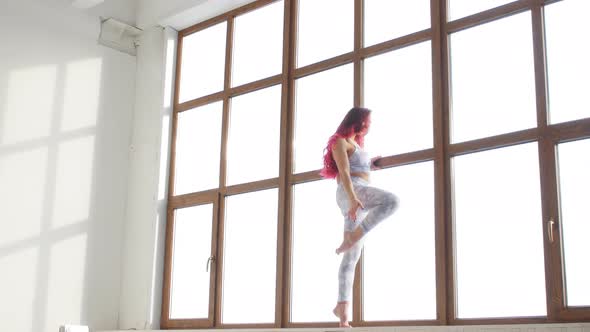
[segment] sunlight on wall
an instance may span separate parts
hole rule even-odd
[[[170,134],[171,123],[173,86],[174,78],[176,40],[168,38],[165,59],[166,62],[165,67],[164,90],[164,110],[161,119],[161,131],[160,156],[159,181],[158,184],[158,200],[165,199],[167,193],[168,181],[167,181],[169,160]]]
[[[169,154],[170,138],[170,134],[171,118],[169,114],[162,115],[161,126],[162,124],[161,131],[162,135],[161,139],[160,150],[160,166],[159,171],[158,194],[158,200],[162,200],[166,198],[167,192],[168,183],[167,179],[168,175]]]
[[[93,175],[94,151],[95,138],[92,136],[88,136],[68,141],[60,144],[57,151],[56,186],[52,223],[53,228],[59,227],[69,224],[86,220],[89,217]]]
[[[44,147],[33,150],[16,152],[0,155],[0,202],[11,202],[2,206],[2,220],[8,224],[18,222],[18,227],[4,227],[0,233],[0,249],[5,246],[29,237],[38,236],[40,232],[46,182],[48,147]]]
[[[102,59],[98,58],[76,61],[68,64],[65,71],[66,72],[64,92],[64,102],[62,119],[60,129],[63,131],[96,126],[100,90]]]
[[[0,256],[0,288],[0,294],[13,294],[15,285],[19,285],[18,296],[9,296],[10,301],[0,301],[0,317],[2,317],[2,331],[31,331],[35,293],[36,289],[35,284],[37,275],[36,270],[38,263],[38,253],[36,249],[31,249],[19,251],[7,256]]]
[[[74,324],[81,322],[82,298],[84,291],[84,284],[86,265],[87,234],[81,234],[77,236],[69,238],[54,245],[50,251],[50,260],[48,281],[47,308],[45,331],[59,331],[59,325],[65,322]]]
[[[13,71],[9,74],[7,96],[7,100],[4,110],[4,125],[0,130],[0,143],[7,144],[16,143],[24,141],[48,136],[51,128],[51,119],[53,115],[54,97],[57,75],[57,65],[46,65]]]
[[[176,41],[170,38],[167,42],[165,61],[166,61],[165,69],[164,88],[164,102],[163,107],[167,108],[171,106],[172,99],[173,85],[172,87],[174,75],[176,48]]]
[[[161,273],[158,268],[158,252],[165,250],[157,244],[161,243],[160,238],[162,235],[160,231],[160,225],[165,221],[166,217],[160,214],[157,214],[154,229],[155,232],[154,241],[156,244],[152,253],[152,260],[151,283],[149,295],[149,309],[150,307],[148,323],[153,324],[157,308],[161,308],[161,298],[156,298],[156,294],[161,291],[162,286],[158,281],[159,274]]]

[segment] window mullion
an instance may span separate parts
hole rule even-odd
[[[445,324],[452,320],[455,315],[452,304],[449,300],[453,289],[453,269],[447,269],[453,264],[452,250],[448,249],[452,242],[451,233],[452,225],[450,197],[451,192],[450,185],[450,161],[448,152],[449,142],[449,98],[448,59],[446,25],[446,15],[447,1],[431,0],[431,20],[432,40],[433,110],[433,142],[435,157],[434,163],[435,197],[436,285],[437,307],[437,319],[439,323]]]
[[[220,159],[220,175],[219,182],[220,192],[218,200],[218,217],[216,221],[217,237],[217,259],[216,272],[217,278],[215,284],[215,297],[214,301],[215,305],[214,326],[219,328],[222,323],[222,318],[223,278],[223,263],[224,255],[223,251],[224,235],[225,207],[225,194],[227,167],[227,149],[230,114],[230,102],[228,93],[231,83],[231,70],[232,56],[234,17],[228,17],[227,22],[226,53],[224,79],[224,91],[222,125]]]

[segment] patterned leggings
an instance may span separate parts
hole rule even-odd
[[[385,219],[393,214],[399,205],[399,199],[392,193],[370,186],[367,181],[359,177],[352,177],[353,188],[357,196],[364,206],[364,209],[357,211],[357,220],[355,222],[348,217],[349,201],[348,196],[342,184],[338,185],[336,196],[338,205],[344,217],[344,231],[348,232],[353,231],[358,227],[362,228],[364,234],[366,234],[378,224]],[[354,271],[362,250],[365,236],[362,237],[357,243],[343,254],[338,276],[339,282],[339,287],[338,302],[350,301],[352,297],[352,289],[354,277]]]

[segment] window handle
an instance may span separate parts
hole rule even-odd
[[[548,222],[548,234],[550,243],[553,243],[554,241],[554,225],[555,223],[553,218],[551,218]]]
[[[206,266],[206,272],[209,272],[209,267],[212,262],[215,262],[215,256],[210,256],[207,261]]]

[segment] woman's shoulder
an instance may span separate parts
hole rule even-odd
[[[335,142],[334,144],[334,148],[336,148],[343,149],[347,151],[355,148],[356,147],[345,138],[341,137],[338,137]]]

